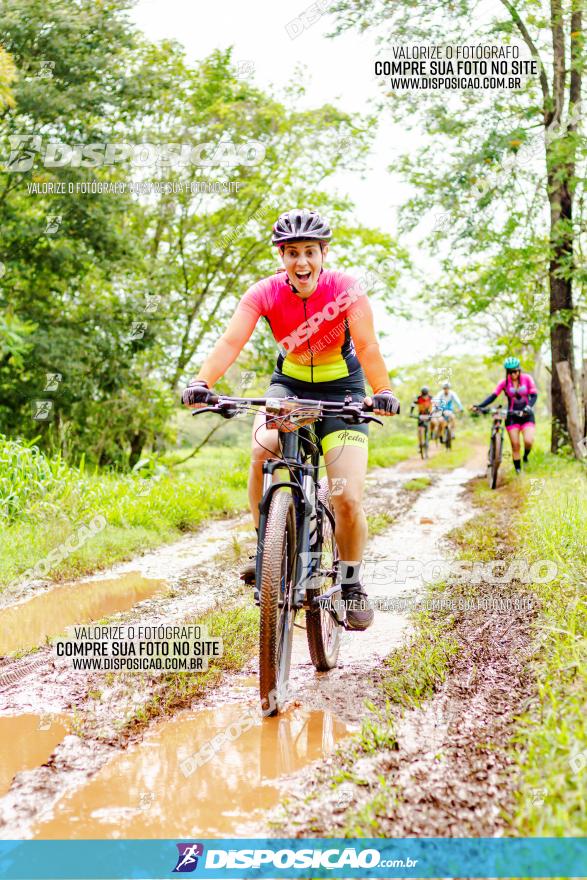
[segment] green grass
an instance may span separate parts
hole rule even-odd
[[[505,538],[507,555],[524,559],[529,566],[541,559],[554,562],[558,568],[556,577],[548,583],[534,583],[528,587],[538,599],[538,619],[534,626],[531,665],[535,686],[535,697],[527,713],[517,720],[511,743],[512,757],[518,762],[520,775],[516,811],[512,819],[511,831],[522,836],[584,836],[587,830],[587,712],[587,602],[585,588],[587,565],[587,479],[585,466],[565,456],[554,456],[538,449],[533,452],[521,478],[514,478],[511,462],[504,462],[507,489],[493,493],[484,481],[475,485],[474,502],[484,512],[451,534],[459,542],[461,558],[483,561],[498,558]],[[511,511],[510,527],[504,532],[498,513],[505,504]],[[545,439],[544,427],[538,437]]]
[[[456,431],[456,437],[449,451],[442,444],[438,443],[437,453],[422,463],[426,469],[435,470],[451,469],[463,466],[471,456],[472,444],[478,445],[482,444],[485,438],[485,432],[483,426],[469,419],[464,425],[457,422]],[[431,449],[436,445],[432,441]]]
[[[343,836],[347,838],[384,837],[388,835],[387,825],[384,821],[398,801],[398,794],[393,785],[382,774],[378,776],[376,793],[372,798],[358,808],[351,810],[345,820]]]
[[[418,477],[410,480],[403,485],[403,489],[416,492],[421,491],[428,487],[432,481],[430,477],[425,476],[423,477]]]
[[[387,512],[380,513],[367,515],[367,519],[369,535],[371,537],[382,533],[396,520],[396,516],[394,514]]]
[[[416,708],[432,696],[435,691],[446,678],[452,657],[458,652],[458,644],[450,633],[450,615],[445,612],[434,612],[424,611],[414,615],[415,631],[406,643],[393,651],[384,661],[385,676],[379,685],[385,696],[393,705],[404,708]]]
[[[535,629],[533,668],[536,680],[537,698],[526,716],[520,720],[516,738],[522,749],[520,761],[521,781],[518,806],[514,824],[519,834],[526,836],[584,836],[587,831],[587,602],[585,582],[587,567],[587,482],[585,467],[574,461],[539,452],[533,458],[523,481],[527,503],[514,519],[513,531],[529,563],[541,559],[554,560],[558,570],[554,582],[532,585],[540,603],[539,619]]]
[[[413,456],[418,453],[416,433],[412,421],[400,416],[392,418],[384,418],[382,427],[376,423],[369,426],[369,457],[368,461],[370,467],[388,467]]]
[[[68,538],[77,538],[78,548],[68,554],[66,549],[47,564],[49,576],[56,579],[82,575],[143,550],[151,548],[176,538],[214,516],[223,516],[246,508],[247,449],[204,448],[195,458],[176,468],[161,467],[145,479],[138,474],[88,473],[81,467],[70,467],[58,459],[51,459],[19,442],[0,439],[0,497],[3,513],[0,523],[0,587],[19,579],[53,551],[57,552]],[[90,532],[88,526],[93,520],[97,527]]]

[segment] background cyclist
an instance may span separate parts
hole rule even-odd
[[[463,407],[457,393],[451,389],[450,381],[446,381],[442,383],[442,388],[434,399],[434,402],[448,423],[451,431],[452,438],[455,438],[455,417],[454,410],[455,406],[461,412],[463,412]],[[441,433],[441,442],[442,440],[442,431]]]
[[[197,374],[182,395],[185,406],[206,406],[212,385],[221,378],[238,356],[261,317],[265,318],[281,350],[265,397],[295,396],[308,399],[343,401],[348,392],[356,400],[372,402],[375,414],[392,415],[399,412],[399,402],[391,390],[389,378],[374,330],[372,311],[367,295],[357,280],[346,273],[323,268],[332,234],[327,221],[316,211],[293,209],[281,215],[273,226],[272,242],[278,249],[284,268],[253,285],[241,299],[230,322]],[[361,564],[367,537],[367,521],[361,504],[367,465],[368,425],[351,425],[337,418],[322,418],[313,426],[321,441],[329,482],[336,478],[343,491],[331,497],[336,519],[336,538],[341,559],[339,573],[342,596],[346,606],[348,625],[354,629],[366,629],[373,621],[373,610],[361,583]],[[259,413],[254,422],[248,496],[255,527],[258,528],[263,461],[278,454],[278,431],[265,428],[265,416]],[[244,569],[242,577],[254,580],[254,563]],[[364,373],[373,389],[373,397],[366,397]]]
[[[425,426],[426,422],[421,416],[430,416],[433,412],[435,408],[433,400],[430,394],[428,386],[423,386],[418,397],[415,398],[410,407],[410,415],[412,415],[414,409],[418,408],[418,438],[420,446],[424,443]]]
[[[535,419],[533,408],[538,396],[536,387],[532,376],[521,371],[520,359],[510,356],[504,362],[506,377],[500,381],[492,393],[481,403],[471,408],[475,410],[489,406],[502,392],[506,395],[508,402],[508,411],[506,419],[506,426],[511,444],[513,461],[515,470],[519,473],[521,469],[520,453],[520,432],[524,439],[524,451],[523,460],[526,464],[532,447],[535,434]]]

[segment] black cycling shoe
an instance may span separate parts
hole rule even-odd
[[[341,591],[342,599],[345,604],[347,624],[348,629],[359,631],[365,630],[372,625],[374,618],[374,610],[370,603],[367,595],[360,584],[347,586],[342,586]]]
[[[256,554],[248,558],[249,562],[244,565],[240,572],[239,577],[245,584],[255,586],[254,592],[254,601],[258,606],[260,602],[259,592],[255,585],[256,575]]]

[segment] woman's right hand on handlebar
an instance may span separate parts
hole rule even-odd
[[[183,405],[189,408],[201,408],[206,406],[214,396],[212,392],[205,381],[201,380],[194,380],[184,389],[181,400]]]

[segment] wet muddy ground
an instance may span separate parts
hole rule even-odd
[[[0,728],[3,750],[15,752],[12,764],[0,768],[0,782],[10,788],[0,800],[0,833],[3,838],[60,837],[134,837],[199,835],[268,834],[267,817],[280,798],[304,787],[308,765],[331,754],[337,742],[360,723],[364,699],[376,695],[375,674],[384,656],[404,639],[409,627],[409,601],[426,587],[421,575],[381,581],[373,564],[365,586],[378,608],[376,623],[367,633],[344,633],[339,669],[318,674],[311,665],[303,629],[296,630],[292,671],[293,700],[290,709],[278,719],[259,718],[255,661],[236,675],[225,675],[223,682],[192,707],[150,724],[139,736],[120,737],[120,722],[157,690],[157,678],[135,675],[105,677],[104,673],[76,673],[55,661],[47,647],[20,661],[4,659],[0,665],[0,720],[26,727],[30,748],[21,754],[11,746],[9,727]],[[244,601],[236,574],[244,552],[252,548],[252,531],[247,516],[209,525],[207,529],[104,573],[90,583],[49,587],[37,600],[21,590],[17,603],[0,613],[10,615],[10,632],[23,632],[36,613],[31,606],[41,600],[68,608],[67,622],[107,617],[110,622],[175,623],[194,619],[219,602]],[[480,467],[482,456],[477,456],[468,467],[434,475],[432,485],[417,494],[401,487],[419,473],[404,466],[371,472],[368,513],[392,513],[397,521],[371,540],[366,559],[434,561],[451,552],[444,539],[448,531],[472,514],[462,489]],[[220,734],[222,746],[199,772],[196,786],[190,761],[203,745]],[[95,595],[109,598],[88,612],[86,599],[74,599],[95,588]],[[250,726],[231,739],[241,718],[250,717]],[[60,631],[50,624],[43,637]],[[405,735],[408,741],[417,742],[414,732]],[[148,592],[131,592],[138,586]]]
[[[381,803],[369,809],[369,817],[375,824],[374,837],[490,837],[505,834],[514,804],[516,771],[509,747],[514,718],[526,711],[534,693],[529,669],[534,650],[530,631],[536,612],[513,605],[507,612],[480,610],[457,613],[451,635],[460,646],[447,679],[435,695],[421,707],[396,715],[396,746],[359,759],[353,766],[354,781],[333,787],[333,780],[343,761],[333,757],[323,762],[317,770],[301,773],[290,788],[288,805],[273,812],[266,818],[275,835],[332,837],[343,835],[351,817],[367,803],[373,805],[375,796],[381,789],[381,779],[388,781],[391,790]],[[494,585],[483,585],[478,594],[481,600],[495,596]],[[379,668],[369,679],[375,686],[385,673]],[[501,512],[503,535],[507,534],[507,510]],[[375,690],[374,703],[382,706],[383,696]],[[513,584],[509,594],[512,599],[517,595]],[[509,595],[500,587],[501,597]]]

